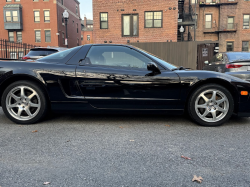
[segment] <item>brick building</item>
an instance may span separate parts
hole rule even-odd
[[[196,9],[197,18],[196,41],[219,41],[219,52],[232,51],[249,51],[250,31],[249,25],[250,9],[250,1],[242,0],[197,0]],[[190,0],[191,6],[194,11],[195,9],[195,0]],[[189,5],[189,0],[185,0],[185,6],[188,7]],[[194,27],[193,26],[189,28],[193,36]],[[186,30],[188,29],[186,26]]]
[[[69,37],[68,41],[69,47],[73,47],[80,44],[81,34],[81,24],[79,6],[79,1],[75,0],[7,0],[0,0],[0,8],[4,12],[0,14],[0,38],[15,42],[21,42],[35,45],[40,46],[56,46],[65,47],[64,43],[65,39],[65,28],[64,19],[62,19],[62,14],[65,9],[69,11],[68,33]]]
[[[81,21],[82,26],[81,35],[81,40],[82,45],[86,44],[90,44],[93,43],[94,39],[93,38],[93,20],[90,20],[85,17],[83,18],[85,19]]]
[[[178,0],[93,0],[93,20],[94,24],[93,31],[94,43],[116,43],[139,42],[159,42],[168,41],[177,42],[177,31],[178,9]]]

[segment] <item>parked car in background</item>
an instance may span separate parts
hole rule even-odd
[[[222,53],[218,53],[209,61],[205,61],[206,66],[203,69],[203,70],[214,71],[223,73],[228,72],[229,72],[250,71],[250,52],[226,52]]]
[[[28,54],[22,57],[22,60],[36,60],[45,56],[47,56],[54,53],[66,50],[69,48],[55,47],[38,47],[36,48],[32,48]]]

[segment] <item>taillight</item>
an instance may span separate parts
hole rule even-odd
[[[228,64],[226,64],[226,68],[229,68],[227,69],[232,68],[238,68],[242,67],[242,65]]]
[[[23,56],[22,59],[25,60],[29,59],[31,58],[27,56]]]

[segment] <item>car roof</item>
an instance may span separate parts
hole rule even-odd
[[[106,43],[108,44],[104,43],[106,44],[92,44],[90,45],[97,46],[122,46],[133,47],[130,45],[120,44],[116,44],[108,43],[110,44]]]

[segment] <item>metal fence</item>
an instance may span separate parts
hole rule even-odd
[[[30,49],[36,47],[40,47],[38,46],[32,45],[24,43],[12,42],[9,41],[4,39],[0,39],[0,59],[11,59],[15,60],[22,59],[22,57],[26,55],[30,50]]]

